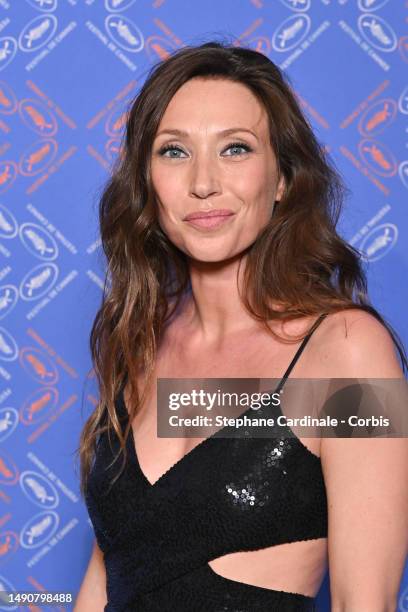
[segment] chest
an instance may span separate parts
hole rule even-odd
[[[276,379],[276,384],[282,377],[301,343],[284,344],[271,341],[271,337],[259,334],[255,337],[237,337],[225,347],[212,347],[204,348],[201,343],[199,351],[193,344],[165,343],[157,356],[153,380],[147,391],[146,399],[132,422],[133,440],[136,455],[141,469],[149,483],[155,483],[165,471],[193,449],[204,438],[163,438],[157,436],[157,414],[161,407],[157,405],[157,378],[200,378],[204,379],[215,378],[244,378],[265,379],[256,390],[262,391],[271,390],[271,379]],[[298,360],[291,372],[291,377],[309,377],[316,376],[316,354],[310,341],[308,347],[307,359]],[[303,442],[316,456],[320,454],[320,440],[316,438],[308,438]],[[145,383],[141,376],[137,382],[140,391]],[[124,398],[129,412],[128,396],[125,389]]]

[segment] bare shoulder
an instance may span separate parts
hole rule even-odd
[[[360,437],[342,438],[329,437],[321,439],[320,454],[328,501],[328,528],[331,599],[333,609],[378,610],[396,610],[396,600],[407,552],[408,532],[408,491],[406,485],[408,473],[408,438]],[[349,309],[328,316],[321,324],[317,344],[321,352],[320,367],[326,372],[323,376],[338,378],[403,378],[395,345],[386,327],[371,314],[358,309]]]
[[[316,332],[315,353],[316,364],[322,377],[337,377],[398,378],[403,376],[402,370],[395,345],[388,330],[374,315],[357,308],[351,308],[336,313],[328,314]]]

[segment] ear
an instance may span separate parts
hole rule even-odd
[[[282,175],[279,181],[277,190],[275,198],[275,201],[280,201],[282,197],[286,186],[284,176]]]

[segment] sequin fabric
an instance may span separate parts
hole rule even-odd
[[[107,436],[100,437],[86,497],[86,503],[98,543],[104,555],[107,579],[107,604],[104,612],[258,612],[307,612],[317,610],[313,598],[300,594],[263,588],[224,578],[212,570],[207,562],[229,553],[253,550],[296,541],[327,537],[327,499],[320,459],[296,437],[286,437],[280,427],[279,435],[261,438],[211,436],[195,447],[153,484],[149,483],[139,466],[132,436],[127,439],[128,458],[124,471],[110,489],[107,482],[117,473],[118,465],[109,466],[118,447],[118,441],[113,436],[111,449]],[[121,392],[117,399],[118,414],[124,427],[128,415]]]

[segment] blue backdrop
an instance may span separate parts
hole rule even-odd
[[[86,377],[91,365],[88,344],[90,327],[100,300],[104,272],[97,223],[97,200],[118,150],[126,106],[142,85],[148,68],[181,46],[220,37],[262,51],[288,73],[303,109],[352,189],[338,231],[364,254],[372,302],[408,343],[408,328],[404,306],[408,301],[406,277],[408,252],[403,246],[407,238],[408,140],[408,11],[402,0],[71,0],[0,0],[0,517],[0,590],[78,592],[90,556],[93,533],[80,493],[74,453],[85,418],[98,401],[95,381]],[[406,567],[397,611],[408,611],[408,571]],[[330,609],[327,577],[317,599],[323,612]],[[43,610],[70,610],[72,604]]]

